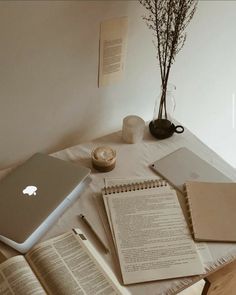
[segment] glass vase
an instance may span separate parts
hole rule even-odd
[[[170,121],[172,124],[173,116],[176,104],[175,101],[174,93],[176,89],[176,87],[172,84],[168,84],[167,88],[166,89],[162,89],[160,93],[155,102],[154,112],[153,117],[153,122],[155,125],[156,120],[161,119],[166,119]]]
[[[167,138],[173,135],[173,133],[182,133],[184,130],[183,126],[179,125],[175,126],[173,122],[173,116],[175,109],[176,105],[175,100],[175,96],[174,94],[176,89],[175,85],[171,84],[168,84],[166,88],[167,89],[162,89],[160,94],[156,100],[154,110],[153,120],[150,122],[149,127],[151,134],[155,137],[159,139],[162,139]]]

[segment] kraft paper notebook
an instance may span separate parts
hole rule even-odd
[[[124,284],[130,284],[163,279],[182,277],[205,273],[204,267],[190,233],[178,200],[175,190],[170,187],[164,180],[151,180],[138,183],[120,185],[104,188],[103,193],[103,198],[112,236],[119,261],[121,271]]]
[[[193,236],[196,241],[213,241],[232,242],[236,242],[236,232],[235,228],[236,220],[236,183],[219,183],[197,182],[186,182],[186,194]]]

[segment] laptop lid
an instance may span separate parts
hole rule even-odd
[[[56,208],[65,200],[72,190],[80,184],[90,173],[90,169],[50,156],[41,153],[37,153],[24,163],[8,174],[0,183],[0,235],[4,236],[18,243],[23,243]]]
[[[182,147],[162,158],[154,162],[151,167],[162,177],[169,181],[169,183],[182,192],[184,190],[183,186],[187,180],[190,181],[196,181],[219,182],[232,182],[232,180],[225,175],[210,164],[205,161],[185,147]]]

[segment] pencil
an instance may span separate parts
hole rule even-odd
[[[96,238],[100,243],[100,244],[104,250],[106,252],[104,253],[109,253],[109,250],[101,239],[96,232],[85,216],[82,214],[79,215],[79,216],[83,222],[84,222],[94,235]]]

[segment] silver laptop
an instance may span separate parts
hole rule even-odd
[[[37,153],[24,163],[8,174],[0,183],[0,241],[4,242],[19,251],[23,253],[27,252],[48,229],[71,203],[78,197],[86,182],[87,177],[90,173],[90,169],[50,156],[43,154]]]
[[[225,175],[214,167],[186,148],[183,147],[154,162],[151,166],[159,175],[169,181],[170,184],[183,193],[184,188],[184,184],[187,180],[190,181],[196,181],[219,182],[232,182],[232,180]]]

